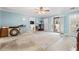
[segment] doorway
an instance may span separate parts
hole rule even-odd
[[[54,17],[53,24],[54,24],[53,28],[54,26],[54,32],[58,32],[59,33],[61,28],[59,27],[61,27],[60,22],[60,17]]]

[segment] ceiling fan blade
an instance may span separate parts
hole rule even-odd
[[[44,10],[49,12],[51,10]]]

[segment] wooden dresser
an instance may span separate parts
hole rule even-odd
[[[78,31],[77,38],[77,51],[79,51],[79,33]]]
[[[1,27],[0,29],[0,38],[1,36]]]
[[[0,31],[0,37],[7,37],[8,35],[8,28],[1,28]]]

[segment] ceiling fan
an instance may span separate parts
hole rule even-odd
[[[34,10],[39,14],[45,14],[49,12],[51,10],[47,10],[49,9],[42,7],[40,7]]]

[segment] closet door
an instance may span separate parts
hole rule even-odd
[[[52,16],[50,23],[50,31],[53,32],[54,30],[54,21]]]
[[[64,20],[62,16],[60,19],[60,33],[64,33]]]
[[[44,31],[48,31],[49,30],[48,27],[48,19],[46,19],[48,18],[44,19]]]
[[[73,14],[69,16],[69,21],[70,19],[69,23],[70,27],[69,25],[69,33],[73,35],[75,34],[77,29],[79,26],[79,14]]]
[[[79,33],[77,33],[77,29],[79,28],[79,14],[72,14],[70,15],[69,16],[69,34],[73,36],[74,37],[73,42],[74,45],[73,46],[75,49],[76,47],[79,52]],[[76,37],[77,35],[77,39]]]

